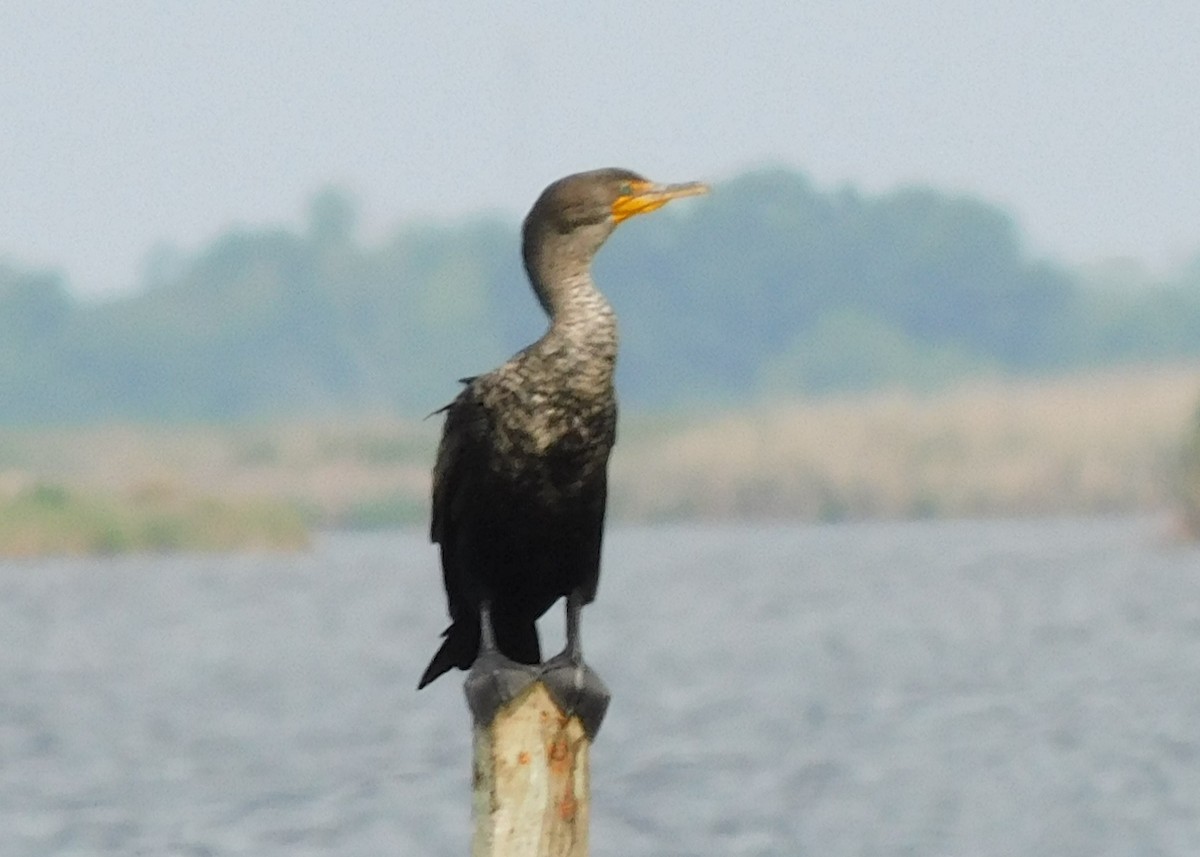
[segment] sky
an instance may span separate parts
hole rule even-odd
[[[1019,222],[1032,252],[1076,265],[1127,256],[1164,271],[1200,252],[1200,4],[1194,0],[877,0],[763,2],[618,0],[598,2],[288,0],[128,1],[0,0],[0,258],[27,267],[59,269],[81,293],[104,294],[132,287],[155,244],[194,251],[234,224],[298,224],[313,193],[332,183],[357,197],[368,233],[379,234],[419,218],[455,219],[488,210],[519,217],[546,183],[566,173],[598,166],[621,165],[663,180],[720,180],[766,164],[796,168],[827,189],[849,183],[871,193],[917,182],[978,195],[1007,209]]]

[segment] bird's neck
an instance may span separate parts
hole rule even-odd
[[[550,317],[550,327],[543,342],[582,372],[584,363],[590,365],[589,374],[603,375],[605,380],[611,380],[618,344],[617,324],[614,310],[592,279],[589,263],[575,266],[556,266],[552,277],[533,276],[534,287],[540,301]]]
[[[524,234],[523,254],[527,273],[537,297],[550,319],[550,327],[542,341],[543,350],[556,353],[559,364],[570,371],[585,370],[610,384],[617,351],[617,332],[615,315],[610,305],[593,281],[591,270],[593,257],[612,230],[612,223],[605,222],[577,228],[565,233],[556,231],[542,224],[527,224]]]

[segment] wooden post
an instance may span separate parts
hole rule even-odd
[[[539,680],[498,711],[491,724],[474,726],[474,767],[473,808],[475,828],[471,857],[588,857],[589,778],[588,766],[590,741],[579,718],[566,716]]]

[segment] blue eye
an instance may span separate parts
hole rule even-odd
[[[625,182],[620,185],[619,192],[621,196],[628,196],[632,195],[632,187],[629,182]]]

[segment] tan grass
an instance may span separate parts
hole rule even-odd
[[[850,398],[782,403],[747,412],[731,413],[621,449],[615,461],[614,492],[621,513],[638,519],[693,514],[712,516],[762,515],[808,519],[879,516],[970,515],[1026,515],[1148,510],[1170,505],[1181,442],[1200,395],[1200,369],[1187,367],[1123,372],[1043,381],[976,384],[934,395],[893,392]]]
[[[975,383],[930,396],[897,391],[842,398],[771,403],[753,409],[686,416],[626,417],[613,463],[611,487],[613,517],[636,520],[688,517],[765,517],[800,520],[876,517],[1027,515],[1150,511],[1172,506],[1180,494],[1182,450],[1200,395],[1200,367],[1122,371],[1041,381]],[[236,427],[172,428],[119,426],[87,429],[0,433],[0,500],[37,484],[58,484],[99,496],[130,499],[157,490],[240,503],[263,501],[299,505],[321,526],[337,526],[369,520],[375,524],[423,523],[439,421],[378,418]]]

